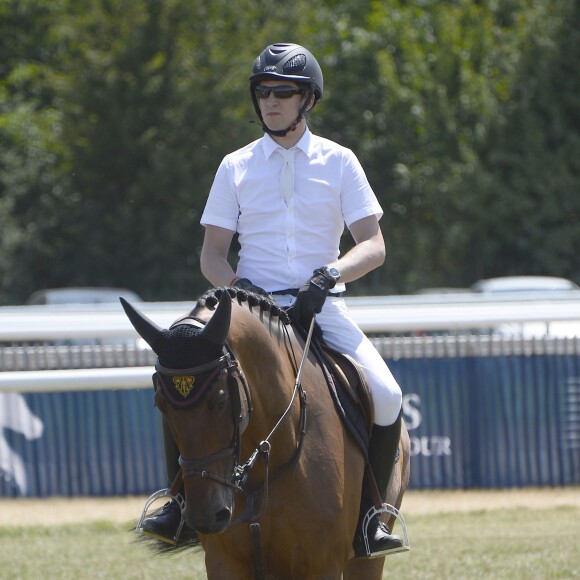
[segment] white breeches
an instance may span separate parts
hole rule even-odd
[[[393,424],[398,417],[402,406],[402,393],[398,384],[384,360],[367,337],[363,333],[348,313],[345,301],[341,298],[334,298],[328,297],[321,313],[315,317],[323,332],[325,342],[334,349],[351,357],[364,369],[370,389],[374,407],[375,425],[384,426]],[[274,296],[278,303],[285,308],[296,300],[288,296]]]

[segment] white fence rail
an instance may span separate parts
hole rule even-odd
[[[365,332],[377,335],[442,333],[464,335],[470,332],[488,334],[474,347],[471,339],[452,345],[442,337],[407,337],[403,339],[378,339],[383,357],[410,348],[414,353],[451,348],[478,355],[477,349],[495,348],[495,352],[505,352],[506,337],[518,337],[518,342],[509,347],[516,352],[527,352],[524,342],[532,343],[534,350],[538,343],[543,352],[577,349],[580,338],[580,292],[559,293],[519,295],[516,300],[512,297],[459,294],[347,298],[347,303],[353,317]],[[92,340],[107,341],[136,340],[137,336],[119,304],[90,306],[51,306],[0,307],[0,343],[57,342]],[[150,385],[151,366],[134,366],[125,368],[94,368],[4,371],[0,373],[0,391],[16,391],[25,392],[146,388]],[[167,327],[175,320],[192,309],[195,302],[175,302],[171,303],[141,303],[136,305],[160,326]],[[574,341],[558,342],[574,337]]]
[[[517,298],[476,294],[420,295],[376,297],[355,297],[346,299],[351,314],[365,333],[397,333],[421,331],[454,331],[472,329],[487,329],[509,324],[566,324],[574,331],[572,335],[580,334],[580,292],[568,291],[559,293],[538,293],[520,294]],[[120,305],[101,304],[92,306],[36,306],[0,307],[0,342],[19,341],[51,341],[67,339],[108,338],[136,336],[134,331]],[[159,325],[167,327],[175,320],[192,309],[195,302],[171,302],[165,303],[144,302],[135,305]]]
[[[33,371],[10,371],[0,373],[0,392],[53,392],[76,391],[105,390],[128,390],[148,387],[151,385],[152,367],[141,367],[53,370]]]

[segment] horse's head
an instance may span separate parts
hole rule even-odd
[[[158,356],[154,378],[155,403],[169,423],[180,453],[180,462],[186,500],[186,520],[189,526],[203,533],[215,533],[223,531],[229,525],[233,509],[233,472],[238,460],[240,432],[247,417],[249,405],[245,389],[240,388],[240,381],[244,380],[235,361],[225,347],[231,319],[231,297],[224,291],[215,312],[206,324],[190,316],[178,320],[168,329],[162,329],[124,300],[122,304],[133,326]]]

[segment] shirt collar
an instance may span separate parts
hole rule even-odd
[[[267,160],[276,150],[281,147],[270,135],[264,134],[262,142],[263,151]],[[306,130],[300,139],[293,148],[303,151],[308,156],[309,156],[312,134],[307,126]]]

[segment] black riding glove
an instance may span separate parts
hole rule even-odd
[[[267,296],[268,294],[264,289],[253,284],[249,279],[245,278],[239,278],[233,283],[233,287],[235,287],[245,291],[261,295]]]
[[[320,268],[315,270],[312,277],[299,289],[296,301],[290,310],[289,313],[294,322],[302,326],[303,328],[308,329],[314,315],[320,313],[329,292],[336,284],[336,280],[327,272],[326,268]]]

